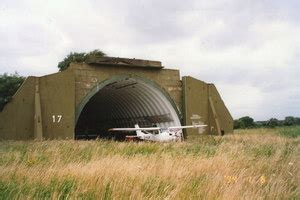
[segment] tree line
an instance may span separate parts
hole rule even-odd
[[[279,120],[275,118],[272,118],[266,121],[254,121],[254,119],[248,116],[246,116],[238,119],[234,120],[234,129],[239,129],[256,128],[265,127],[270,128],[274,128],[280,126],[289,126],[300,125],[300,119],[299,117],[289,116],[285,117],[284,120]]]

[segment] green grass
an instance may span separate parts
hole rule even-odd
[[[298,131],[300,127],[290,127],[286,129],[263,129],[237,130],[234,135],[216,136],[202,136],[192,140],[180,143],[151,143],[145,142],[133,143],[98,140],[92,141],[55,140],[49,141],[0,141],[0,199],[244,199],[299,199],[300,169],[299,171],[300,141],[299,137],[290,136],[290,132]],[[281,135],[282,131],[289,132]]]
[[[300,136],[300,126],[293,126],[291,127],[286,127],[278,128],[278,133],[279,135],[288,137],[295,138]]]

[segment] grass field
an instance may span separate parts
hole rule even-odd
[[[0,199],[273,199],[300,199],[299,185],[300,181],[300,127],[283,129],[264,129],[238,130],[233,134],[222,137],[216,136],[202,136],[186,142],[178,143],[131,143],[107,141],[24,141],[0,141]]]

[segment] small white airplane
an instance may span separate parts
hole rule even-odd
[[[130,132],[135,131],[137,135],[131,136],[126,136],[127,141],[128,140],[132,140],[137,139],[148,141],[163,142],[177,141],[181,141],[183,140],[183,136],[182,129],[191,128],[199,128],[208,126],[206,125],[200,125],[180,126],[163,128],[159,127],[154,127],[140,128],[137,123],[136,125],[135,123],[135,128],[112,128],[107,131],[111,131]]]

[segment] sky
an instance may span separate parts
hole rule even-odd
[[[160,60],[165,67],[180,70],[181,76],[192,76],[203,81],[215,84],[234,119],[244,116],[250,116],[256,120],[267,120],[273,117],[282,119],[286,116],[300,116],[300,1],[296,0],[150,0],[112,0],[108,1],[96,0],[53,0],[49,1],[33,0],[0,0],[0,73],[12,73],[16,71],[21,75],[26,76],[31,75],[40,76],[59,71],[57,65],[69,52],[86,52],[96,49],[100,49],[110,56],[154,60]]]

